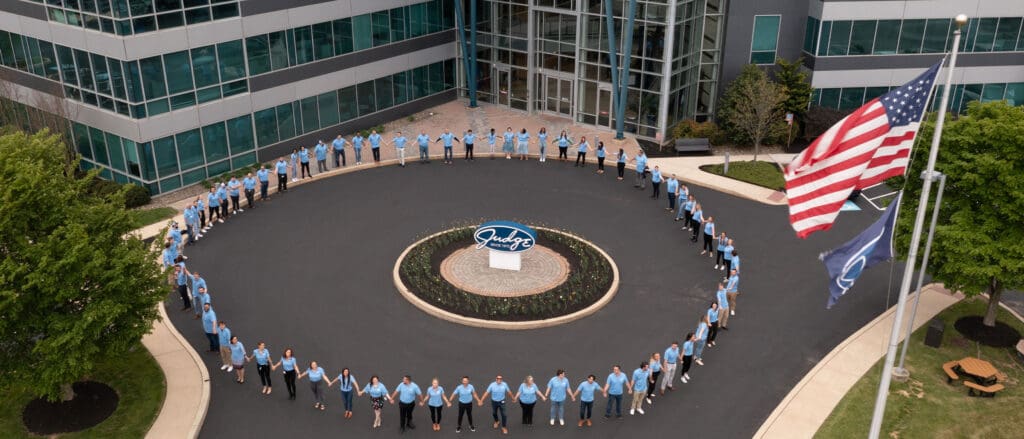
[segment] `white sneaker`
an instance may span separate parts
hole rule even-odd
[[[559,419],[559,422],[560,426],[564,426],[565,424],[564,419]]]
[[[221,371],[226,370],[228,366],[226,365],[222,365],[220,368]]]
[[[242,209],[238,209],[239,214],[240,213],[245,211]]]
[[[646,414],[645,413],[643,409],[642,408],[638,408],[637,411],[642,415]]]
[[[653,403],[650,397],[646,397],[645,399],[648,404],[653,404]]]
[[[681,377],[681,381],[684,383],[688,383],[688,378],[686,377]]]
[[[552,425],[552,427],[555,423],[555,421],[552,417],[552,419],[550,419],[550,425]]]
[[[699,365],[703,366],[704,364],[701,359],[696,359],[695,362]]]
[[[225,221],[222,219],[218,219],[218,222],[222,223]]]
[[[631,408],[630,411],[630,415],[635,415],[635,410]]]
[[[228,372],[232,372],[234,370],[233,367],[234,366],[228,366],[227,371]]]
[[[723,271],[725,271],[726,266],[724,264],[720,269]]]
[[[734,316],[735,315],[735,311],[733,310],[731,310],[730,313],[730,315]]]
[[[684,373],[684,375],[683,375],[686,380],[689,380],[690,378],[688,374],[689,373]]]
[[[714,269],[717,269],[715,270],[719,269],[719,265],[716,264],[714,267]]]
[[[292,178],[291,182],[292,180],[292,182],[296,182],[300,180],[297,178]]]

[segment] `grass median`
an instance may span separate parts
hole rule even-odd
[[[778,165],[772,162],[758,161],[738,161],[734,162],[730,162],[728,174],[724,173],[724,164],[703,165],[699,168],[706,172],[753,184],[775,190],[779,190],[785,186],[783,175]]]
[[[134,228],[139,228],[165,220],[173,217],[178,212],[174,209],[169,207],[157,207],[159,208],[130,210]]]

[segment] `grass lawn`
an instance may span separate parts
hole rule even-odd
[[[922,345],[927,326],[914,332],[905,365],[912,375],[906,383],[891,382],[881,436],[891,438],[1020,438],[1024,429],[1024,393],[1020,383],[1024,377],[1024,368],[1015,358],[1013,349],[984,347],[962,337],[953,327],[954,322],[962,316],[983,315],[988,300],[981,298],[963,300],[938,315],[946,323],[942,347],[937,349]],[[867,436],[881,372],[883,358],[847,393],[816,434],[815,438],[851,438]],[[946,376],[940,367],[943,363],[968,356],[978,357],[990,362],[1000,371],[1007,374],[1006,388],[993,398],[968,397],[966,387],[960,382],[946,383]],[[1000,307],[998,319],[1024,333],[1024,324]]]
[[[723,173],[724,164],[703,165],[699,168],[703,171],[746,182],[771,189],[778,190],[784,187],[785,183],[782,172],[776,164],[772,162],[758,161],[738,161],[734,162],[730,162],[728,175]]]
[[[119,403],[117,409],[107,420],[92,428],[76,433],[51,436],[63,439],[82,438],[143,438],[155,420],[164,400],[166,386],[162,372],[155,360],[144,347],[140,344],[135,351],[99,364],[94,372],[88,379],[110,385],[119,394]],[[0,390],[0,438],[20,438],[43,437],[30,434],[24,427],[21,420],[24,407],[34,397],[24,388],[14,386]]]
[[[135,228],[139,228],[168,219],[174,216],[178,212],[174,209],[169,207],[158,207],[160,208],[148,209],[139,209],[130,211],[133,219],[133,224]]]

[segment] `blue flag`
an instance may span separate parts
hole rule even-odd
[[[829,287],[830,295],[827,306],[829,310],[851,287],[864,270],[880,262],[888,261],[894,256],[893,245],[893,233],[902,193],[900,193],[889,205],[883,215],[873,224],[854,238],[838,248],[822,254],[821,258],[824,262],[829,273],[830,279]]]

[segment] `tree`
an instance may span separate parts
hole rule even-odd
[[[747,65],[736,79],[730,83],[723,97],[718,117],[720,123],[733,140],[739,143],[752,143],[754,147],[754,159],[756,162],[761,142],[772,135],[785,130],[784,111],[781,104],[787,98],[781,86],[769,80],[764,71],[754,65]]]
[[[132,229],[130,217],[124,206],[123,191],[102,198],[88,194],[87,187],[95,176],[95,170],[84,177],[76,176],[77,160],[70,164],[64,161],[61,138],[44,130],[33,135],[18,132],[0,136],[0,231],[0,365],[0,387],[13,382],[26,384],[40,396],[53,400],[72,397],[70,384],[88,374],[98,360],[117,356],[136,346],[157,317],[156,305],[166,294],[165,279],[156,261],[156,252],[144,242],[128,233]]]
[[[803,119],[809,108],[813,89],[802,67],[803,57],[792,62],[779,58],[776,63],[777,67],[773,75],[774,81],[780,85],[786,97],[781,105],[784,111],[793,113],[796,121],[802,123]]]
[[[957,120],[947,120],[943,131],[936,169],[946,175],[947,179],[929,263],[929,272],[950,289],[958,290],[970,297],[984,292],[989,295],[989,305],[982,324],[994,327],[999,300],[1004,289],[1018,289],[1024,286],[1024,165],[1024,108],[1011,106],[1004,101],[985,103],[971,102],[966,114]],[[919,146],[909,170],[896,237],[902,255],[907,253],[911,231],[923,183],[917,176],[925,169],[927,158],[926,147]],[[919,132],[919,145],[927,145],[934,130],[934,121],[928,121]]]

